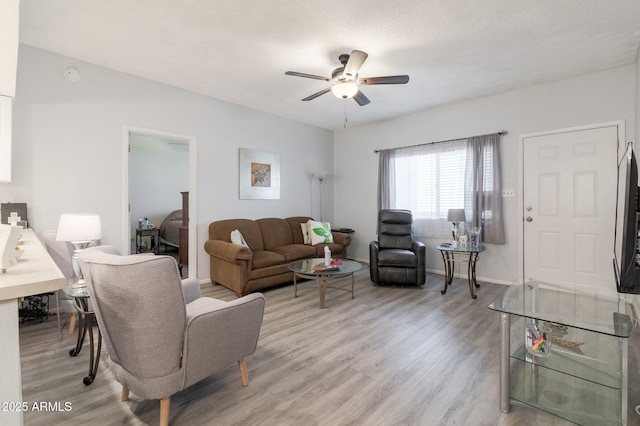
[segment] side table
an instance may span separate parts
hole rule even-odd
[[[154,228],[140,229],[136,229],[136,253],[142,253],[142,241],[143,237],[150,237],[150,242],[149,249],[158,255],[159,239],[159,228],[153,227]]]
[[[445,279],[444,288],[440,294],[445,294],[449,286],[453,280],[456,262],[464,262],[468,263],[468,268],[467,272],[470,295],[474,299],[478,298],[473,289],[481,287],[476,280],[476,264],[479,257],[479,253],[485,251],[485,246],[479,245],[474,247],[470,246],[464,247],[459,246],[455,247],[450,243],[443,243],[436,247],[441,253],[443,259],[445,271]],[[456,259],[455,254],[461,255],[461,258]]]
[[[78,336],[75,348],[69,351],[69,355],[73,357],[77,356],[80,352],[82,348],[86,334],[89,334],[90,349],[89,372],[88,376],[84,377],[83,382],[86,385],[90,385],[94,380],[96,376],[101,352],[101,333],[98,327],[97,345],[97,349],[94,349],[94,337],[92,324],[96,313],[89,309],[88,303],[90,296],[86,287],[68,287],[63,289],[64,293],[73,298],[74,302],[74,306],[78,312]]]

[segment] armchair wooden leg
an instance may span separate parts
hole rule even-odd
[[[160,426],[168,426],[169,422],[170,400],[170,396],[165,396],[167,397],[162,398],[160,402]]]
[[[74,332],[77,320],[77,313],[73,312],[70,316],[69,324],[68,329],[68,334],[73,334]]]
[[[125,386],[122,386],[121,397],[121,402],[124,402],[128,400],[129,393],[129,389]]]
[[[248,375],[246,367],[246,363],[244,359],[242,359],[238,361],[239,370],[241,375],[242,385],[246,387],[249,383]]]

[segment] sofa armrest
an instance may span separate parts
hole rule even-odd
[[[188,278],[182,280],[182,290],[186,305],[187,304],[201,297],[201,292],[200,285],[198,280],[194,278]]]
[[[419,241],[414,241],[412,247],[412,251],[422,259],[426,258],[425,257],[425,245],[423,242]]]
[[[209,255],[231,263],[239,263],[239,261],[248,261],[252,260],[252,252],[250,248],[224,241],[220,240],[207,240],[204,246],[205,250]]]
[[[349,245],[351,241],[349,234],[340,232],[332,231],[333,238],[335,243],[341,245],[345,247]]]

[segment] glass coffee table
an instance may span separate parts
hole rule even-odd
[[[324,265],[324,258],[312,258],[295,261],[288,264],[288,268],[294,273],[294,297],[297,297],[297,278],[315,279],[318,286],[320,301],[320,308],[325,308],[325,293],[327,288],[331,288],[346,291],[352,293],[352,300],[354,297],[354,279],[353,274],[363,268],[363,265],[358,262],[350,260],[342,260],[342,265],[335,269],[325,270],[318,270],[319,265]],[[351,276],[351,289],[329,286],[329,282],[334,278],[349,276]]]

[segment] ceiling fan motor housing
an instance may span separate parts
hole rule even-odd
[[[344,80],[345,78],[343,74],[344,74],[344,67],[338,67],[340,68],[336,68],[332,73],[332,80],[337,81]]]

